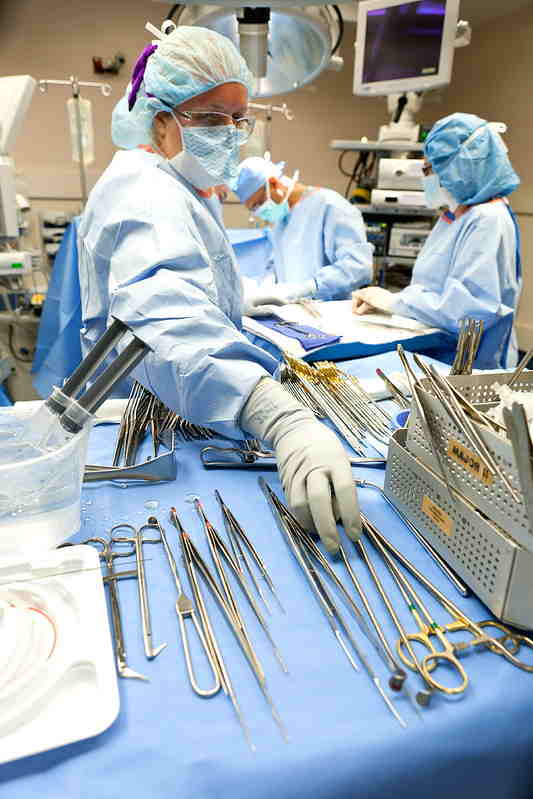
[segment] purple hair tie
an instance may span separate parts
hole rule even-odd
[[[128,95],[128,106],[130,112],[134,107],[139,89],[144,77],[147,61],[148,59],[157,48],[157,45],[149,45],[142,51],[135,64],[132,75],[130,91]]]

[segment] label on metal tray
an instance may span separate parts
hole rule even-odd
[[[453,522],[450,516],[426,495],[424,495],[421,506],[422,510],[437,527],[448,536],[453,535]]]
[[[479,481],[488,486],[492,485],[494,478],[492,473],[484,465],[478,456],[455,439],[451,438],[448,444],[447,455],[457,463],[462,466]]]

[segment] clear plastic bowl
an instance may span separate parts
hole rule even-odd
[[[80,526],[80,512],[81,492],[90,425],[55,449],[42,453],[30,445],[24,445],[25,435],[30,417],[13,409],[0,410],[0,554],[29,554],[54,548],[77,531]]]

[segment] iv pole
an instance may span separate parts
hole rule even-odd
[[[80,98],[80,87],[100,89],[103,96],[109,96],[111,92],[111,84],[94,82],[84,82],[80,81],[74,76],[70,76],[69,80],[56,80],[46,79],[38,81],[39,89],[42,93],[46,93],[49,85],[70,86],[75,103],[76,127],[76,133],[78,146],[82,207],[86,205],[88,195],[87,188],[87,179],[83,146],[82,128],[80,106],[79,102]]]

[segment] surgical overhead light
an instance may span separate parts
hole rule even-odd
[[[173,7],[168,16],[178,25],[197,25],[211,29],[230,38],[239,49],[256,79],[254,96],[262,98],[288,93],[309,84],[326,68],[338,69],[342,67],[342,61],[336,53],[339,47],[343,31],[343,19],[339,8],[325,3],[313,3],[299,2],[297,7],[287,7],[287,0],[273,0],[260,6],[236,8],[235,3],[228,0],[220,0],[214,5],[202,5],[188,0],[182,5]]]

